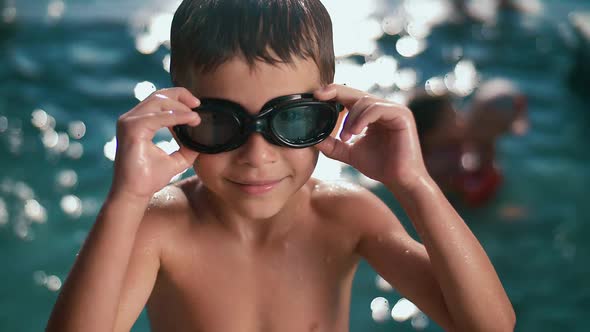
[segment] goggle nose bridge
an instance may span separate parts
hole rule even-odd
[[[263,134],[270,130],[269,126],[268,121],[265,116],[262,118],[252,118],[245,121],[244,128],[245,133],[251,134],[252,133],[257,132]]]

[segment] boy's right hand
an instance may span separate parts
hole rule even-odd
[[[152,140],[156,132],[163,127],[171,128],[176,125],[183,124],[194,126],[200,124],[200,116],[191,110],[201,104],[186,88],[170,88],[156,91],[129,111],[121,116],[117,123],[117,146],[114,167],[114,177],[110,193],[124,194],[139,199],[149,200],[153,194],[167,185],[174,176],[190,167],[198,156],[198,152],[193,151],[183,146],[177,151],[169,155],[154,144]]]

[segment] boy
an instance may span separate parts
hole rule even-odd
[[[410,110],[344,86],[332,84],[334,64],[330,18],[319,0],[217,1],[185,0],[176,12],[171,31],[172,81],[178,87],[158,91],[118,119],[118,147],[111,190],[62,290],[48,324],[48,331],[128,331],[146,303],[153,331],[347,331],[351,282],[360,258],[364,257],[381,275],[445,329],[460,331],[511,331],[515,320],[513,310],[496,274],[481,246],[435,185],[424,168]],[[320,144],[294,149],[274,140],[287,140],[261,125],[264,119],[256,118],[256,132],[236,140],[236,146],[227,145],[242,128],[240,123],[220,122],[224,133],[190,132],[201,125],[209,128],[239,109],[254,118],[269,100],[312,91],[318,104],[292,112],[319,126],[323,121],[312,112],[328,110],[335,101],[349,109],[340,140],[328,135]],[[310,178],[320,152],[349,164],[387,186],[403,203],[423,239],[424,245],[412,240],[389,209],[367,190],[325,183]],[[150,141],[155,132],[162,127],[189,130],[178,151],[168,156]],[[172,176],[192,165],[197,175],[161,190]],[[213,153],[194,152],[183,143],[197,142],[215,149],[223,147],[225,151]],[[190,111],[198,106],[217,105],[220,113],[207,114]],[[350,145],[344,142],[368,125],[367,135]],[[307,133],[303,130],[299,142],[309,142]],[[232,138],[220,143],[225,133]]]

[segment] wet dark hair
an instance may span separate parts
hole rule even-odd
[[[171,76],[174,86],[182,86],[188,83],[193,74],[209,73],[225,62],[236,56],[242,56],[251,68],[255,68],[255,61],[261,61],[271,64],[292,63],[295,58],[312,59],[319,68],[321,83],[327,84],[332,83],[335,69],[331,18],[320,0],[184,0],[175,13],[171,29]]]
[[[440,120],[444,110],[452,106],[452,100],[448,94],[440,95],[431,95],[424,91],[417,91],[409,99],[407,106],[412,112],[416,123],[418,134],[421,141],[426,134],[434,128],[436,127]]]

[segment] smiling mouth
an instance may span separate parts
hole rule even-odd
[[[227,180],[234,184],[242,191],[248,194],[254,194],[252,195],[263,194],[269,192],[277,186],[283,179],[277,180],[269,180],[259,181],[261,180],[253,181],[239,181]]]

